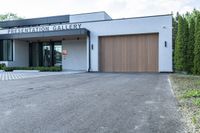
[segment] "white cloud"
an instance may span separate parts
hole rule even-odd
[[[27,18],[34,17],[51,16],[55,15],[68,14],[72,14],[88,12],[102,11],[106,11],[109,14],[114,18],[132,17],[139,16],[152,15],[163,14],[167,14],[171,13],[172,10],[174,13],[178,11],[182,13],[187,12],[185,11],[190,11],[194,8],[195,8],[199,9],[200,5],[200,4],[199,0],[4,0],[4,2],[1,2],[0,7],[0,13],[4,13],[9,12],[17,13],[19,16],[23,16]]]

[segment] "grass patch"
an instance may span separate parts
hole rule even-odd
[[[195,116],[192,117],[192,122],[193,124],[197,124],[197,120]]]
[[[200,76],[196,76],[183,74],[172,74],[171,73],[170,78],[173,88],[173,90],[178,101],[180,106],[180,109],[183,113],[183,115],[186,120],[186,122],[190,128],[192,132],[195,131],[194,133],[200,133]]]
[[[200,98],[195,99],[193,100],[193,104],[200,107]]]
[[[200,86],[200,80],[198,81],[196,81],[195,84],[196,86]]]
[[[183,98],[190,98],[194,97],[195,98],[200,97],[200,90],[198,89],[191,89],[193,90],[188,90],[183,94]]]

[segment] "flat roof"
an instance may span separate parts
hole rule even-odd
[[[4,21],[0,21],[0,27],[3,28],[7,28],[20,27],[31,26],[35,26],[49,24],[54,24],[65,23],[69,23],[70,19],[70,16],[79,15],[89,14],[98,13],[102,13],[100,12],[104,13],[109,16],[105,11],[100,11],[98,12],[83,13],[79,14],[66,15],[52,16],[48,17],[32,18],[28,19],[14,20]],[[164,15],[159,15],[143,16],[136,17],[122,18],[112,19],[104,20],[100,20],[86,21],[80,23],[83,23],[92,22],[109,21],[118,20],[135,19],[146,18],[153,17],[170,16],[172,16],[172,14],[162,14]]]
[[[113,19],[101,20],[95,20],[89,21],[79,22],[82,23],[91,23],[96,22],[109,21],[113,21],[122,20],[135,19],[149,18],[154,17],[159,17],[170,16],[174,16],[171,14],[162,14],[164,15],[159,15],[145,16],[134,17],[122,18]],[[76,21],[75,23],[77,23]],[[72,22],[71,24],[73,24]]]
[[[56,16],[44,17],[38,18],[24,19],[16,20],[4,21],[0,21],[0,27],[3,28],[21,27],[26,26],[34,26],[48,24],[64,23],[68,23],[69,21],[69,15],[59,15],[61,16]]]

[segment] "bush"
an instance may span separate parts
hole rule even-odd
[[[42,72],[49,71],[62,71],[62,67],[58,66],[53,66],[55,67],[7,67],[1,68],[6,71],[21,70],[38,70]]]
[[[6,66],[4,63],[2,64],[0,64],[0,70],[4,70],[2,69],[5,68]]]

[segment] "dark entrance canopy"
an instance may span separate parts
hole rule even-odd
[[[24,39],[33,38],[31,39],[38,38],[44,38],[49,37],[47,38],[54,37],[70,36],[85,36],[89,35],[89,31],[88,30],[83,28],[84,29],[75,29],[67,30],[55,31],[41,32],[29,33],[13,34],[4,34],[0,35],[0,39]]]

